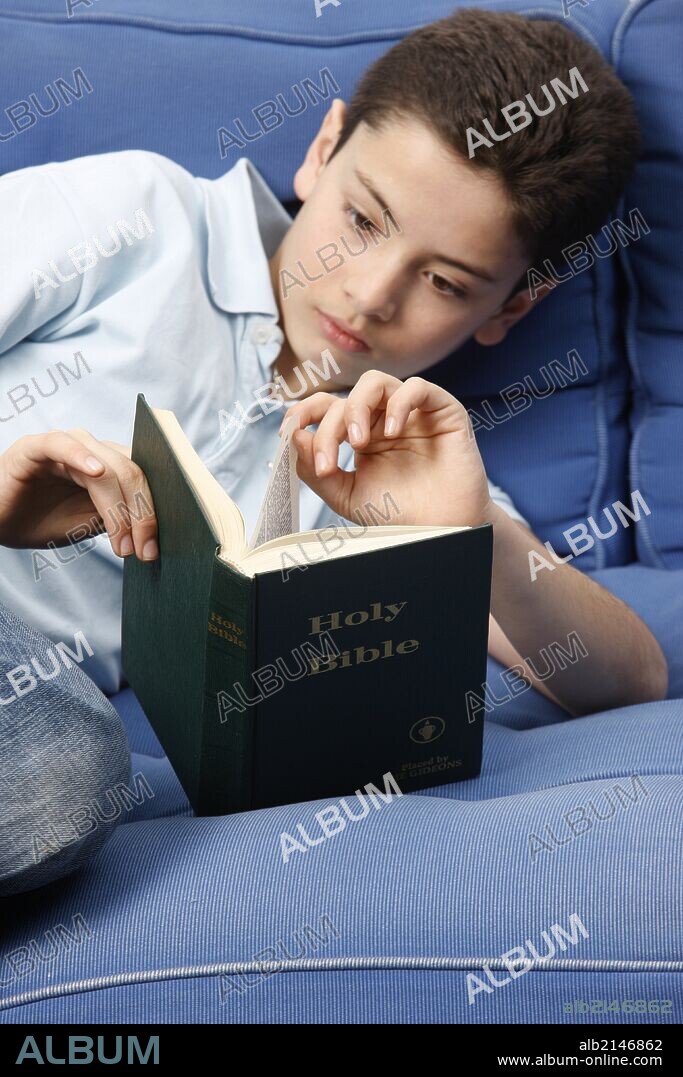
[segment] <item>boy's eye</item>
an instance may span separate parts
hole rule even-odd
[[[461,298],[465,298],[466,294],[464,290],[454,285],[449,281],[435,273],[429,272],[427,276],[434,288],[442,294],[454,296]]]
[[[345,213],[349,219],[353,227],[363,232],[367,232],[378,231],[377,226],[363,214],[353,206],[347,204],[344,208]]]

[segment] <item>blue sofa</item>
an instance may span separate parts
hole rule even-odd
[[[4,900],[0,1014],[2,1022],[411,1023],[668,1023],[680,1020],[683,985],[681,850],[683,679],[683,366],[680,353],[683,328],[683,134],[680,0],[537,0],[463,4],[454,0],[328,0],[317,15],[315,1],[223,0],[1,0],[0,17],[4,64],[0,80],[0,172],[91,153],[138,147],[168,155],[199,176],[217,177],[247,154],[286,204],[293,198],[291,179],[331,95],[348,98],[364,67],[412,28],[467,5],[561,19],[596,43],[635,95],[643,132],[643,160],[613,223],[598,241],[605,258],[580,240],[555,270],[565,281],[496,349],[470,345],[429,372],[481,416],[478,438],[490,475],[509,492],[539,537],[634,606],[658,637],[671,666],[669,700],[572,720],[533,690],[512,697],[498,665],[490,664],[491,704],[485,725],[484,764],[480,778],[395,798],[284,863],[280,835],[319,832],[319,814],[337,801],[310,802],[219,818],[196,818],[130,689],[113,699],[129,730],[137,795],[108,843],[82,871],[40,891]],[[605,539],[611,505],[631,505],[636,490],[647,507]],[[45,103],[59,78],[74,86],[51,116],[43,116],[30,95]],[[316,85],[300,115],[277,119],[306,78]]]

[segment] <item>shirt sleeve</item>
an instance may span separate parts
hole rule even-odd
[[[67,278],[67,252],[83,239],[82,232],[69,205],[45,167],[35,167],[8,174],[0,178],[0,281],[0,355],[41,327],[62,315],[77,299],[83,278],[71,268],[72,278],[60,281],[58,273]]]
[[[529,523],[519,512],[514,505],[510,497],[499,487],[493,484],[489,480],[489,491],[492,501],[505,511],[511,518],[519,521],[527,527],[530,527]]]
[[[42,339],[61,330],[105,295],[129,285],[133,277],[143,272],[156,253],[156,243],[134,243],[135,237],[145,237],[155,231],[146,210],[154,215],[161,183],[169,188],[173,181],[173,165],[169,161],[165,173],[160,156],[144,151],[120,151],[26,168],[0,177],[0,356],[26,338]],[[113,257],[120,248],[125,253]]]

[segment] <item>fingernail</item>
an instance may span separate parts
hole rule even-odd
[[[315,455],[315,465],[316,473],[318,474],[327,468],[327,460],[326,456],[322,451],[318,451]]]
[[[356,422],[352,422],[349,426],[349,435],[352,442],[356,442],[362,440],[362,435],[361,430],[359,426]]]
[[[389,436],[395,432],[397,425],[397,421],[395,417],[391,415],[388,419],[385,425],[385,429],[384,431],[385,435]]]
[[[94,472],[100,472],[103,468],[103,464],[99,460],[92,456],[88,456],[86,459],[86,463],[89,469]]]
[[[131,555],[134,551],[134,546],[130,535],[126,534],[122,539],[119,547],[121,556],[126,557]]]
[[[159,554],[157,541],[151,538],[145,544],[143,548],[143,560],[156,560]]]

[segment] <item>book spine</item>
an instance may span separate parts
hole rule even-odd
[[[247,810],[252,806],[256,705],[252,676],[255,662],[255,582],[216,558],[208,611],[205,668],[199,799],[198,814],[225,814]]]

